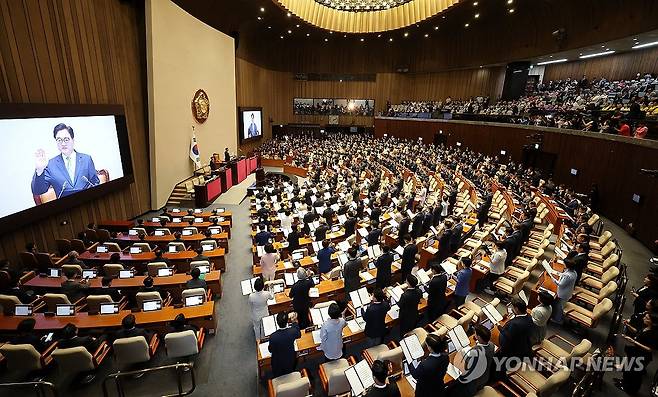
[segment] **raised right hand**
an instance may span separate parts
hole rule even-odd
[[[35,153],[35,168],[37,175],[41,175],[46,167],[48,163],[45,152],[43,149],[38,149]]]

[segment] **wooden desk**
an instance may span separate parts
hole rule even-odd
[[[221,226],[224,230],[228,231],[229,239],[231,235],[230,228],[231,221],[226,220],[222,222],[219,222],[215,225],[212,223],[207,221],[196,223],[189,224],[188,222],[182,222],[178,223],[172,222],[167,222],[164,227],[158,222],[144,222],[143,226],[150,229],[165,228],[175,231],[181,230],[187,227],[195,227],[200,230],[204,230],[212,226]]]
[[[151,262],[155,260],[155,252],[150,252],[135,254],[120,252],[120,262],[130,266],[140,266],[146,269],[146,263]],[[164,253],[163,256],[176,264],[182,264],[178,270],[185,271],[189,271],[189,261],[197,255],[195,251],[181,251],[174,253]],[[101,265],[109,262],[112,252],[102,253],[93,253],[88,251],[79,255],[79,259],[89,263]],[[203,252],[206,255],[218,270],[225,271],[225,251],[222,247],[214,250]],[[186,270],[184,265],[188,265]]]
[[[193,216],[196,218],[202,218],[205,220],[209,220],[210,217],[215,216],[221,217],[225,218],[230,221],[232,227],[232,217],[233,215],[231,211],[226,211],[215,214],[211,211],[204,211],[200,213],[194,213],[188,214],[187,210],[179,212],[168,211],[166,214],[172,218],[181,218],[185,216]]]
[[[169,323],[179,314],[183,313],[191,324],[208,329],[213,335],[217,327],[217,318],[214,312],[214,301],[209,301],[200,306],[175,308],[171,306],[166,306],[162,310],[150,312],[138,312],[132,313],[135,317],[138,325],[149,328],[164,331]],[[69,322],[82,329],[117,328],[121,326],[121,321],[126,315],[131,314],[130,310],[124,310],[115,315],[91,315],[85,312],[80,312],[73,316],[46,316],[42,313],[37,313],[32,316],[36,321],[35,330],[42,331],[62,330]],[[0,315],[0,332],[14,332],[19,323],[26,317]]]
[[[123,220],[102,220],[97,223],[98,228],[105,229],[112,231],[120,232],[121,231],[125,231],[129,229],[135,225],[135,222],[131,221]]]
[[[541,288],[546,289],[556,294],[557,294],[557,286],[553,280],[542,267],[542,272],[536,283],[535,283],[530,291],[528,299],[528,307],[533,308],[539,304],[539,299],[538,294]],[[559,272],[563,271],[565,267],[564,263],[554,258],[551,262],[551,267],[555,270]]]
[[[191,275],[184,273],[177,273],[168,277],[154,277],[154,286],[163,288],[164,290],[176,289],[179,296],[187,281],[191,279]],[[25,287],[37,290],[60,290],[62,282],[67,279],[63,277],[54,278],[50,277],[33,277],[23,284]],[[113,279],[111,283],[111,288],[126,289],[137,289],[143,287],[143,282],[146,276],[137,276],[127,279]],[[221,272],[217,270],[206,274],[204,278],[208,287],[216,296],[221,297],[222,290],[221,279]],[[102,294],[101,278],[97,277],[88,280],[89,290],[89,294]]]
[[[144,242],[157,245],[161,248],[165,248],[169,243],[174,241],[175,238],[173,234],[161,236],[147,235],[142,241],[139,236],[120,233],[113,241],[117,242],[121,247],[126,247],[139,242]],[[190,245],[195,248],[200,246],[201,241],[209,239],[217,241],[218,245],[223,248],[228,252],[228,241],[229,237],[227,232],[223,232],[207,238],[204,234],[199,233],[185,236],[181,236],[181,240],[188,245]]]

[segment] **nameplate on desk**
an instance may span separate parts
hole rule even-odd
[[[309,291],[308,296],[311,298],[318,298],[319,296],[319,289],[317,288],[310,288]]]

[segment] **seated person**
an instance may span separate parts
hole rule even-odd
[[[114,332],[111,336],[111,341],[113,342],[118,339],[139,336],[143,336],[148,343],[152,334],[141,328],[136,327],[135,315],[131,314],[127,314],[122,320],[122,325],[120,330]]]
[[[201,273],[199,268],[195,268],[190,271],[190,273],[191,279],[186,282],[186,284],[185,288],[187,289],[200,288],[207,289],[207,285],[205,281],[206,280],[200,279],[200,275]]]
[[[121,293],[115,288],[111,287],[112,277],[105,276],[101,278],[101,288],[94,291],[94,294],[101,295],[109,295],[114,302],[119,302],[122,297]]]
[[[66,280],[61,283],[61,293],[65,294],[72,303],[76,301],[85,296],[85,292],[89,287],[85,278],[79,281],[75,279],[76,272],[72,270],[67,270],[65,273]]]
[[[154,286],[154,281],[153,277],[149,276],[147,276],[143,281],[143,285],[139,290],[139,292],[156,292],[160,293],[161,297],[164,299],[165,297],[163,293],[160,288]]]
[[[155,260],[154,258],[153,262],[162,262],[168,265],[167,266],[167,267],[171,267],[171,264],[169,259],[163,256],[163,251],[160,249],[156,249],[154,253],[155,253]]]
[[[387,359],[387,361],[375,360],[373,363],[371,368],[374,381],[374,385],[367,390],[364,397],[398,397],[401,395],[397,384],[394,382],[387,383],[387,379],[391,364]]]
[[[15,337],[10,340],[10,343],[14,345],[23,344],[27,344],[31,345],[41,354],[47,347],[43,340],[34,332],[34,328],[37,321],[33,318],[26,318],[19,323],[16,330],[17,334]]]
[[[63,328],[61,336],[63,337],[58,342],[58,348],[63,349],[77,347],[81,346],[86,348],[89,353],[93,355],[96,350],[102,341],[102,339],[94,338],[90,336],[78,336],[78,328],[74,324],[70,323]]]
[[[68,264],[73,264],[81,266],[83,269],[87,268],[87,267],[83,261],[79,259],[79,254],[77,251],[73,250],[68,253],[66,262],[63,263]]]
[[[194,326],[195,325],[188,324],[188,320],[186,318],[184,314],[180,313],[175,318],[175,319],[170,322],[170,326],[168,332],[181,332],[191,330],[196,332],[198,331],[198,327]]]
[[[190,260],[192,261],[210,261],[208,257],[204,255],[203,254],[203,248],[201,247],[199,247],[195,249],[195,251],[197,255]]]
[[[12,277],[9,281],[9,285],[7,289],[2,292],[4,294],[17,297],[23,304],[28,304],[33,302],[38,296],[31,290],[26,291],[19,286],[19,277]]]

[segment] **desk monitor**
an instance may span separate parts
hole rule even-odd
[[[178,208],[174,208],[170,211],[173,213],[179,213],[182,211]]]
[[[293,260],[301,260],[304,256],[305,255],[301,252],[293,252],[292,257]]]
[[[218,213],[223,213],[225,212],[225,208],[218,208],[213,212]]]
[[[203,218],[199,217],[197,217],[194,219],[194,223],[203,223]]]
[[[169,268],[160,268],[159,270],[158,268],[157,275],[159,277],[165,277],[172,276],[173,274],[173,269]]]
[[[168,252],[171,253],[176,253],[177,251],[177,246],[175,245],[169,245],[168,248]]]
[[[200,265],[195,268],[198,268],[201,274],[205,274],[210,272],[210,266],[208,265]]]
[[[14,308],[14,315],[17,316],[31,316],[32,314],[32,305],[26,304],[16,304]]]
[[[154,232],[154,236],[164,236],[165,234],[166,233],[162,230],[155,230]]]
[[[108,252],[108,248],[106,246],[100,245],[98,247],[97,245],[96,252],[99,253],[106,253]]]
[[[101,315],[108,314],[117,314],[119,311],[119,303],[101,303],[100,306],[100,313]]]
[[[82,272],[82,277],[83,279],[87,279],[96,278],[97,274],[95,269],[84,269]]]
[[[130,254],[140,254],[141,252],[141,247],[130,247],[130,251],[129,249]]]
[[[277,284],[273,284],[273,287],[272,292],[275,294],[279,293],[284,291],[284,285],[279,283],[275,283]]]
[[[194,306],[198,306],[203,304],[204,299],[203,295],[191,295],[193,296],[189,296],[185,297],[185,302],[184,302],[186,307]]]
[[[198,208],[195,208],[194,211],[195,214],[199,214],[203,212],[203,210]]]
[[[162,306],[162,300],[157,299],[155,300],[147,300],[143,301],[142,307],[142,311],[146,312],[151,311],[161,310]]]
[[[182,235],[185,236],[191,236],[193,234],[193,230],[188,229],[184,229],[182,232]]]
[[[203,252],[204,251],[211,251],[215,248],[211,245],[209,244],[206,244],[202,245]]]
[[[61,269],[59,268],[49,268],[48,275],[48,277],[52,277],[57,278],[61,277]]]
[[[75,305],[67,304],[57,304],[56,307],[56,316],[71,316],[75,315]]]
[[[159,223],[160,222],[160,218],[156,217],[153,217],[152,220],[152,222],[157,223]]]
[[[182,219],[178,217],[176,217],[172,219],[172,223],[181,223],[182,221]]]
[[[492,320],[487,319],[486,320],[482,322],[482,325],[491,331],[493,329],[494,325],[491,321]]]
[[[130,229],[128,232],[128,235],[132,236],[136,236],[138,235],[138,231],[134,229]]]
[[[218,228],[210,228],[210,231],[211,235],[216,235],[221,233],[221,230]]]
[[[119,277],[120,279],[124,279],[133,278],[134,276],[132,270],[120,270],[119,273]]]

